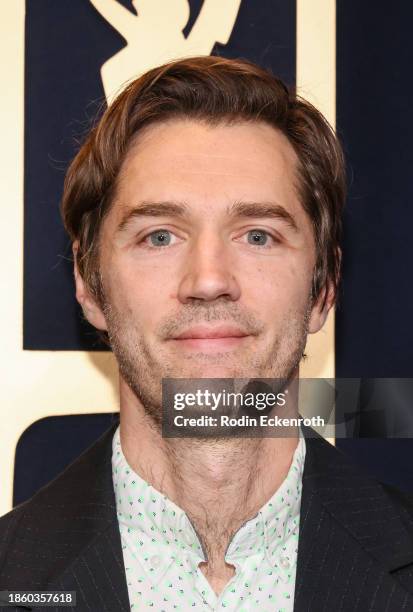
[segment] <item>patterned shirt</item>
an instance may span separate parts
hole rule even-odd
[[[303,469],[306,449],[305,438],[301,435],[287,476],[277,491],[252,519],[243,524],[234,536],[226,551],[225,561],[235,567],[235,574],[218,597],[197,565],[206,560],[196,532],[184,511],[140,477],[128,464],[121,449],[119,427],[114,435],[112,460],[113,480],[126,576],[131,610],[155,610],[159,612],[184,611],[215,611],[222,610],[246,612],[255,608],[263,612],[289,612],[293,610]]]

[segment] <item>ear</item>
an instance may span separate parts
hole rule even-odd
[[[335,301],[335,290],[331,283],[328,283],[321,291],[316,301],[313,305],[309,321],[308,331],[313,334],[319,331],[323,326],[327,318],[329,312]]]
[[[79,271],[77,261],[79,242],[74,242],[72,247],[74,259],[74,272],[76,291],[76,296],[77,300],[81,306],[85,317],[91,325],[102,331],[107,331],[106,321],[103,313],[100,307],[86,285]]]
[[[316,301],[313,305],[309,322],[309,333],[316,333],[322,328],[327,318],[329,312],[336,300],[336,288],[331,281],[327,281],[320,293]],[[339,281],[342,261],[342,249],[337,245],[334,253],[336,260],[336,268],[335,272],[337,281]]]

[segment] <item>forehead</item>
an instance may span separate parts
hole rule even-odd
[[[300,216],[304,214],[297,195],[297,173],[298,161],[294,150],[284,135],[273,127],[261,122],[244,122],[230,125],[226,124],[211,126],[199,121],[177,119],[149,126],[138,135],[122,166],[114,205],[115,211],[131,207],[138,201],[167,201],[174,199],[185,202],[192,207],[215,213],[225,209],[229,203],[236,201],[274,201]]]

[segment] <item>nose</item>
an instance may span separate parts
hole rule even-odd
[[[185,266],[185,270],[178,288],[178,299],[183,303],[191,303],[197,300],[208,301],[225,298],[229,301],[235,301],[239,299],[241,292],[240,287],[234,275],[234,267],[230,260],[228,249],[220,236],[208,234],[197,240],[190,251]]]

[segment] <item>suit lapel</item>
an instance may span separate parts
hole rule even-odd
[[[413,547],[410,534],[400,518],[396,505],[392,504],[381,485],[366,478],[338,451],[321,438],[306,437],[307,450],[304,470],[294,612],[313,610],[317,612],[335,610],[373,611],[413,610],[413,595],[401,585],[402,579],[398,574],[401,567],[413,564]]]
[[[131,610],[129,602],[113,487],[111,463],[113,435],[117,425],[116,423],[105,435],[92,453],[88,455],[86,464],[83,468],[87,473],[78,476],[91,489],[73,510],[67,524],[77,525],[80,530],[75,536],[77,544],[77,555],[72,553],[70,563],[64,564],[48,584],[49,589],[73,590],[77,592],[77,610],[99,610],[111,612],[116,609],[120,612]],[[72,491],[77,490],[74,482]],[[96,479],[92,486],[94,475]]]
[[[125,576],[124,565],[117,520],[106,530],[98,535],[81,553],[67,569],[47,587],[52,590],[76,591],[77,595],[76,607],[80,611],[89,610],[129,612],[130,607]]]

